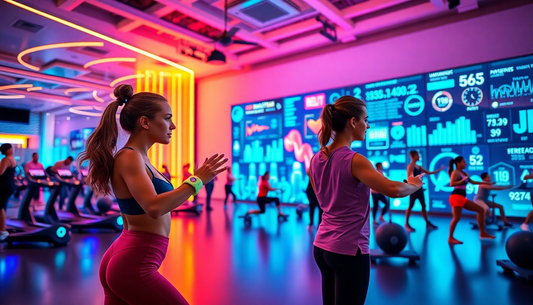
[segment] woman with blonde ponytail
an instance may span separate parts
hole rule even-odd
[[[105,305],[126,304],[188,304],[179,291],[158,272],[167,250],[171,219],[170,212],[187,201],[189,197],[198,193],[203,186],[228,168],[223,166],[228,160],[222,155],[214,155],[206,159],[203,165],[194,171],[194,174],[176,189],[158,170],[153,167],[147,155],[149,149],[154,143],[168,144],[173,131],[176,127],[172,120],[172,110],[166,99],[158,94],[146,92],[133,93],[133,88],[129,85],[121,85],[114,89],[114,95],[118,98],[106,107],[98,127],[88,139],[87,148],[79,157],[79,163],[89,160],[88,184],[96,194],[109,195],[112,191],[117,199],[124,222],[124,229],[121,235],[110,247],[102,258],[99,274],[105,295]],[[119,120],[122,129],[130,134],[129,138],[125,146],[117,151],[118,126],[116,120],[117,110],[122,107]]]
[[[320,206],[323,210],[322,220],[314,241],[314,257],[322,275],[322,290],[323,304],[340,304],[363,305],[367,294],[370,270],[369,249],[369,206],[370,188],[386,196],[395,198],[408,196],[422,187],[421,175],[408,178],[408,183],[393,181],[380,174],[367,158],[350,149],[352,142],[363,141],[369,127],[366,106],[363,101],[351,96],[343,96],[333,103],[325,106],[321,115],[322,127],[317,137],[322,148],[312,159],[308,174]]]

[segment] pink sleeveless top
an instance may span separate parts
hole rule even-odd
[[[331,152],[328,159],[320,152],[315,155],[311,161],[311,173],[320,206],[323,210],[323,217],[313,244],[324,250],[339,254],[356,256],[359,248],[362,254],[369,254],[369,239],[370,231],[369,220],[370,210],[369,206],[370,188],[352,176],[351,165],[353,157],[356,153],[347,147],[341,147]]]

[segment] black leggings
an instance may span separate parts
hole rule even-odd
[[[369,284],[370,266],[370,254],[361,254],[360,248],[355,256],[345,255],[330,252],[314,246],[314,258],[320,270],[322,278],[322,297],[324,305],[364,305],[366,298]]]
[[[232,190],[232,186],[234,185],[225,185],[225,191],[226,195],[225,197],[224,204],[226,205],[228,199],[230,194],[233,196],[233,200],[235,203],[236,199],[237,201],[235,193]]]
[[[310,225],[314,225],[314,218],[315,208],[318,208],[318,224],[320,225],[322,221],[323,210],[321,209],[317,198],[311,185],[312,184],[309,184],[306,190],[306,194],[308,198],[309,202],[309,209]]]
[[[379,203],[380,201],[384,203],[385,205],[382,210],[382,212],[381,216],[384,216],[387,212],[389,209],[389,202],[387,198],[387,197],[382,194],[378,193],[372,193],[373,207],[373,217],[374,221],[376,219],[376,215],[378,211],[379,207]]]
[[[279,198],[273,197],[257,197],[257,202],[259,206],[261,213],[265,213],[266,209],[266,204],[268,203],[275,202],[276,206],[279,206],[280,204]]]
[[[6,210],[9,199],[14,192],[16,190],[13,188],[3,188],[5,189],[0,189],[0,209],[2,209]]]
[[[413,208],[416,201],[417,198],[419,200],[422,207],[422,210],[425,210],[426,208],[424,192],[421,188],[414,193],[410,195],[409,200],[410,200],[409,207],[411,209]]]

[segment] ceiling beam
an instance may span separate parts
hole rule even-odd
[[[472,10],[477,9],[479,8],[478,1],[479,0],[462,0],[460,6],[459,4],[458,11],[459,13],[463,13]]]
[[[84,2],[84,0],[57,0],[56,3],[57,7],[59,8],[67,11],[71,11]]]
[[[345,31],[341,29],[337,29],[337,33],[339,40],[350,40],[350,36],[355,37],[385,29],[395,27],[442,14],[443,10],[435,8],[432,3],[428,2],[408,8],[386,14],[370,19],[359,21],[356,27],[349,31]],[[239,56],[239,65],[245,65],[258,63],[268,59],[299,52],[324,45],[331,44],[331,41],[327,39],[319,33],[297,39],[281,44],[279,50],[269,50],[265,49],[246,54]]]
[[[330,21],[334,23],[344,30],[348,31],[354,27],[354,23],[350,20],[345,19],[343,15],[333,4],[326,0],[305,0],[303,1],[323,15]]]
[[[134,20],[126,19],[121,21],[116,25],[118,30],[122,32],[128,32],[140,26],[146,24],[142,18],[139,18]],[[155,17],[160,18],[164,16],[169,14],[175,10],[171,8],[158,3],[155,4],[143,12],[144,13],[155,16]]]
[[[209,38],[198,33],[178,26],[154,16],[119,2],[112,0],[86,0],[86,2],[105,10],[131,20],[136,20],[159,31],[187,40],[191,40],[195,43],[200,43],[205,47],[204,43],[209,42]]]
[[[394,6],[413,0],[374,0],[372,1],[368,1],[357,4],[341,10],[341,14],[345,19],[349,19],[354,18],[388,8]]]
[[[189,6],[180,2],[175,2],[171,0],[155,0],[158,2],[165,5],[173,8],[178,11],[206,24],[218,29],[222,31],[224,30],[224,22],[223,18],[218,18],[193,6]],[[237,36],[247,41],[256,42],[260,45],[266,48],[270,49],[274,49],[278,48],[278,44],[271,42],[267,41],[262,34],[254,34],[247,31],[241,28],[237,35]]]
[[[446,0],[431,0],[431,2],[434,6],[436,9],[441,10],[448,9],[448,5]]]
[[[73,87],[84,87],[93,89],[102,90],[108,92],[112,91],[113,88],[107,85],[102,85],[90,82],[83,81],[71,78],[67,78],[50,75],[37,72],[19,69],[9,67],[0,65],[0,74],[11,76],[13,77],[39,81],[58,84]]]

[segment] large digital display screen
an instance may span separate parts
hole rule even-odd
[[[283,203],[308,204],[305,190],[309,181],[306,172],[312,157],[319,149],[317,135],[321,126],[320,114],[324,106],[347,94],[366,101],[370,127],[364,142],[353,142],[352,149],[366,156],[373,163],[382,162],[385,176],[391,179],[401,181],[407,177],[407,166],[410,162],[409,152],[416,149],[421,157],[418,164],[430,171],[446,168],[434,175],[424,177],[426,201],[430,211],[451,212],[448,197],[453,189],[449,185],[448,166],[450,159],[460,155],[465,158],[467,165],[466,171],[472,179],[480,181],[482,172],[488,172],[497,185],[514,187],[503,191],[493,191],[496,201],[504,206],[509,216],[524,216],[532,209],[531,192],[533,181],[523,181],[523,177],[533,170],[533,56],[516,58],[436,71],[423,74],[362,84],[263,101],[232,106],[232,151],[234,175],[240,179],[235,182],[234,190],[239,200],[256,200],[260,175],[269,170],[272,186],[281,190],[268,195],[279,197]],[[408,198],[391,199],[391,208],[403,210],[408,207]],[[477,185],[468,184],[467,195],[472,200],[477,191]]]

